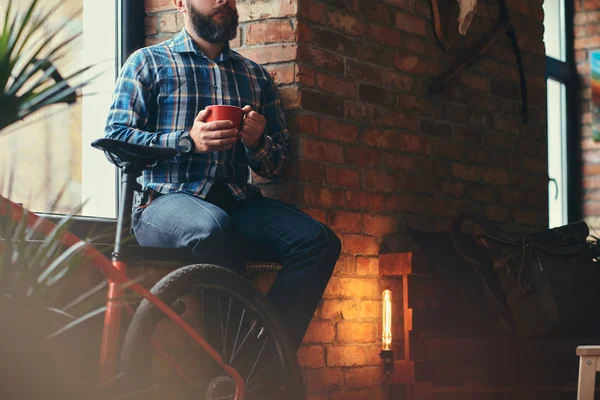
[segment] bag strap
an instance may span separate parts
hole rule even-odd
[[[455,248],[459,255],[469,263],[482,282],[484,292],[494,311],[498,317],[504,329],[513,333],[515,329],[511,313],[507,306],[500,301],[494,292],[484,274],[484,265],[475,257],[470,254],[461,236],[462,232],[462,224],[468,220],[472,221],[482,227],[486,227],[493,232],[498,232],[498,230],[491,221],[487,220],[484,216],[470,212],[458,213],[452,220],[451,225],[451,237]]]
[[[589,234],[589,228],[585,222],[581,221],[535,233],[529,233],[509,234],[500,230],[491,222],[486,220],[483,224],[477,223],[484,229],[484,233],[478,234],[478,239],[485,238],[486,240],[512,247],[519,248],[523,246],[525,242],[529,242],[533,249],[542,251],[552,255],[563,256],[568,256],[576,254],[582,250],[582,247],[586,246],[586,240]],[[473,213],[469,213],[470,216],[476,215],[474,221],[485,220],[485,217]]]
[[[497,237],[487,234],[479,234],[475,237],[502,244],[516,248],[522,247],[524,241],[528,240],[532,248],[534,249],[543,251],[552,255],[563,256],[567,256],[576,254],[581,250],[583,243],[575,237],[572,237],[573,243],[568,246],[546,246],[538,242],[533,242],[530,235],[524,235],[518,240],[509,240]]]

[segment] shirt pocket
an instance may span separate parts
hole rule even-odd
[[[158,97],[159,115],[163,118],[171,119],[177,114],[181,112],[180,110],[184,110],[187,103],[189,89],[187,80],[182,76],[178,79],[171,77],[161,79],[160,88],[160,93]]]

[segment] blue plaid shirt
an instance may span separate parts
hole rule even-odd
[[[177,191],[191,193],[204,198],[215,181],[223,182],[237,199],[242,199],[259,190],[250,183],[249,167],[258,175],[268,178],[281,176],[289,163],[289,135],[279,94],[270,75],[264,68],[230,49],[227,44],[216,60],[211,60],[202,53],[184,28],[176,37],[159,44],[141,49],[132,54],[122,68],[117,83],[105,130],[106,137],[142,145],[178,148],[179,138],[186,130],[190,130],[199,111],[210,105],[232,105],[241,107],[249,105],[267,120],[262,147],[254,149],[246,148],[239,139],[231,149],[219,152],[186,154],[180,153],[173,159],[162,162],[155,168],[143,173],[140,181],[145,189],[151,189],[164,194]]]

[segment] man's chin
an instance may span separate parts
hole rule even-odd
[[[207,41],[214,44],[224,44],[235,38],[236,34],[228,35],[223,34],[218,37],[209,37],[201,35],[198,35]]]

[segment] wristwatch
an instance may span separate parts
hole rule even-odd
[[[180,137],[178,143],[178,147],[181,153],[185,153],[186,154],[190,153],[194,150],[195,146],[195,145],[191,137],[189,132],[185,131]]]

